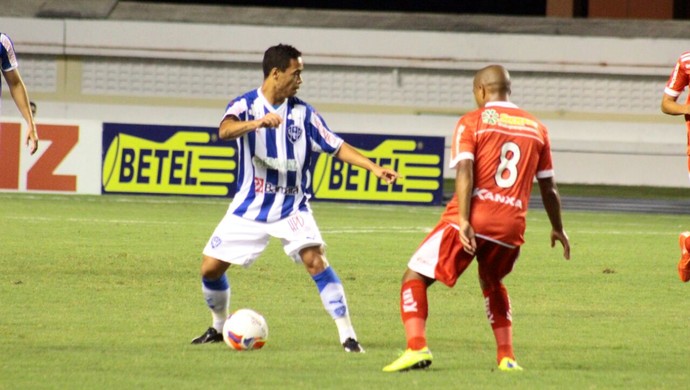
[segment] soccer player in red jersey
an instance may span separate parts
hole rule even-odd
[[[680,55],[666,85],[662,99],[661,106],[661,111],[666,114],[671,115],[684,115],[686,123],[687,133],[688,172],[690,177],[690,94],[687,98],[685,104],[678,103],[677,100],[685,88],[690,85],[690,51]],[[681,252],[681,258],[678,264],[678,270],[680,278],[684,282],[690,281],[690,232],[686,231],[680,234],[679,241]]]
[[[478,109],[463,116],[458,122],[453,136],[450,166],[456,169],[456,192],[435,228],[423,241],[411,258],[403,276],[400,297],[400,308],[407,339],[407,349],[399,358],[382,369],[388,373],[428,367],[433,358],[427,344],[425,329],[428,312],[427,289],[437,280],[450,287],[454,286],[458,278],[476,257],[480,284],[485,299],[486,313],[496,339],[498,368],[504,371],[521,371],[513,353],[511,309],[509,295],[501,280],[512,270],[524,241],[525,218],[535,175],[539,184],[542,200],[552,227],[550,235],[552,248],[558,240],[562,245],[564,259],[570,259],[570,243],[562,224],[560,198],[554,180],[550,146],[547,130],[538,120],[509,101],[511,81],[508,71],[500,65],[492,65],[478,71],[475,76],[473,90]]]

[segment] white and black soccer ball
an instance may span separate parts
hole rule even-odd
[[[266,320],[262,315],[251,309],[244,308],[233,312],[227,319],[223,327],[223,338],[226,344],[232,349],[241,351],[250,350],[254,350],[262,348],[268,339],[268,326]]]

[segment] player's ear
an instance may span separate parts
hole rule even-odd
[[[483,86],[484,85],[476,85],[473,91],[477,106],[481,107],[483,106],[483,102],[485,98],[485,90]]]

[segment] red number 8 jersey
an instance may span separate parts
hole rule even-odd
[[[469,113],[460,118],[455,130],[452,143],[450,167],[454,169],[461,160],[470,159],[474,161],[474,183],[470,219],[471,224],[478,236],[509,245],[521,245],[524,241],[525,221],[526,213],[535,176],[540,179],[554,176],[550,144],[546,127],[533,116],[510,102],[490,102],[484,107]],[[446,222],[458,224],[457,193],[448,205],[442,217]]]

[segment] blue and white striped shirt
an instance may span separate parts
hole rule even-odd
[[[323,119],[310,105],[295,97],[289,98],[275,109],[257,89],[236,98],[228,104],[224,118],[231,114],[243,121],[259,119],[271,112],[279,115],[284,119],[278,128],[260,128],[237,139],[238,164],[237,175],[237,190],[228,210],[238,216],[255,221],[272,222],[288,217],[298,211],[309,211],[308,200],[311,196],[311,177],[310,166],[317,153],[335,154],[344,141],[330,130]]]
[[[0,33],[0,67],[3,72],[6,72],[15,69],[18,65],[12,41],[8,36],[3,33]],[[0,96],[2,89],[0,84]]]

